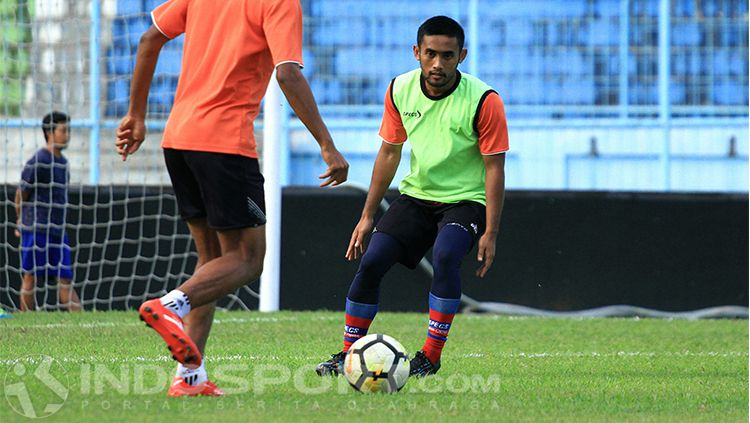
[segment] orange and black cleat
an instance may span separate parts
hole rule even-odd
[[[188,335],[184,332],[182,319],[167,308],[162,305],[159,299],[153,299],[142,303],[139,311],[140,319],[157,332],[167,344],[167,347],[172,354],[172,358],[184,365],[186,368],[193,369],[200,367],[202,360],[202,356],[196,345]]]

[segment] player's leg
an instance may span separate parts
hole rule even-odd
[[[34,289],[36,285],[36,281],[35,274],[37,266],[37,262],[41,261],[40,265],[42,266],[46,263],[44,254],[38,251],[39,249],[35,247],[36,233],[29,231],[21,231],[21,261],[23,273],[19,299],[19,306],[21,311],[31,311],[35,310],[35,294]]]
[[[198,324],[192,333],[198,336],[203,336],[203,347],[196,345],[202,351],[212,322],[216,301],[250,282],[258,279],[261,273],[265,247],[265,237],[264,226],[256,228],[247,228],[235,230],[218,231],[218,238],[221,249],[221,256],[206,263],[196,270],[193,276],[175,291],[182,294],[188,303],[188,307],[193,304],[198,305],[190,311],[187,318]],[[168,396],[190,396],[199,395],[222,396],[223,392],[209,381],[205,368],[205,364],[202,360],[197,368],[187,368],[184,363],[177,371],[182,380],[175,379],[168,392]],[[197,311],[196,317],[191,316]]]
[[[75,290],[72,285],[73,276],[70,243],[66,233],[61,237],[54,237],[50,236],[50,242],[48,245],[48,260],[54,270],[54,274],[57,279],[59,303],[69,311],[73,312],[81,310],[81,302]]]
[[[221,249],[216,231],[208,227],[207,222],[205,218],[196,218],[188,220],[188,226],[195,244],[198,257],[196,265],[196,271],[208,262],[221,256]],[[184,321],[185,329],[187,333],[195,342],[201,352],[205,352],[205,347],[212,324],[216,303],[212,302],[196,307],[192,307],[190,313],[185,316]]]
[[[207,306],[204,310],[206,319],[212,315],[212,303],[229,293],[259,277],[265,252],[265,220],[262,182],[257,160],[233,155],[164,149],[165,160],[174,187],[181,216],[189,222],[205,218],[208,228],[216,230],[221,256],[207,261],[196,270],[193,276],[181,286],[160,299],[148,301],[141,306],[141,317],[160,334],[168,345],[175,359],[191,369],[199,368],[202,362],[202,356],[196,343],[183,329],[182,320],[192,309]],[[199,236],[203,232],[194,225],[190,228]],[[203,326],[205,332],[211,326]]]
[[[434,270],[434,275],[429,297],[429,312],[428,333],[422,349],[416,353],[411,363],[411,375],[422,376],[436,373],[440,366],[440,358],[454,318],[460,305],[461,289],[460,267],[463,259],[472,247],[484,222],[481,205],[475,204],[455,206],[447,212],[440,224],[441,226],[434,244],[432,265]]]
[[[318,364],[315,371],[319,375],[337,375],[341,373],[341,367],[345,356],[352,344],[362,337],[366,335],[378,309],[380,284],[384,275],[399,259],[403,254],[403,245],[390,235],[380,232],[375,232],[372,236],[348,292],[345,305],[345,328],[343,336],[343,349],[339,352],[331,355],[331,358]]]
[[[81,302],[74,288],[73,288],[71,279],[58,278],[58,295],[60,304],[65,307],[68,311],[73,312],[81,311]]]
[[[198,257],[196,268],[197,270],[207,262],[220,256],[220,247],[216,231],[209,228],[205,218],[188,219],[188,226],[195,244]],[[201,353],[205,358],[205,348],[213,320],[216,302],[193,308],[184,318],[184,327],[187,334],[195,343]],[[196,369],[190,369],[178,363],[175,377],[168,392],[171,397],[189,395],[195,392],[202,393],[200,385],[208,382],[208,376],[205,366],[205,361]]]
[[[343,344],[343,351],[347,352],[352,343],[366,335],[378,309],[380,286],[383,276],[403,255],[403,245],[392,236],[382,232],[374,232],[366,251],[361,260],[360,265],[351,284],[346,299],[345,328]]]
[[[380,284],[384,275],[395,263],[400,262],[411,268],[415,268],[434,239],[434,227],[437,222],[432,222],[430,214],[422,204],[407,196],[400,196],[390,207],[377,224],[349,290],[346,301],[344,344],[342,351],[332,355],[330,359],[317,365],[316,372],[320,375],[340,375],[345,354],[356,340],[366,335],[378,309]]]
[[[33,273],[28,272],[24,272],[23,275],[19,298],[20,302],[19,306],[21,311],[31,311],[35,310],[35,294],[34,289],[36,284],[36,280]]]
[[[192,306],[201,306],[215,301],[245,285],[258,279],[262,271],[263,261],[265,253],[265,226],[258,227],[218,231],[218,237],[221,247],[221,256],[202,266],[178,289],[186,294]]]

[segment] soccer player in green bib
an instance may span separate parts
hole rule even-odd
[[[353,232],[346,254],[348,260],[362,259],[347,296],[343,350],[316,367],[318,375],[337,375],[342,373],[344,358],[351,344],[366,334],[378,310],[380,282],[385,273],[397,262],[413,269],[432,246],[434,276],[429,295],[429,320],[426,342],[410,361],[410,375],[420,377],[439,371],[441,353],[460,303],[461,291],[460,266],[463,259],[477,243],[478,277],[484,277],[493,262],[504,197],[504,165],[508,142],[507,127],[502,99],[492,88],[477,78],[458,71],[458,66],[466,57],[463,28],[454,20],[443,15],[426,20],[419,28],[413,52],[421,67],[391,80],[385,96],[385,107],[379,134],[383,141],[375,162],[370,187],[360,220]],[[400,195],[374,227],[374,216],[398,168],[403,144],[408,140],[411,144],[410,170],[399,186]],[[372,236],[366,251],[364,240],[372,231]]]

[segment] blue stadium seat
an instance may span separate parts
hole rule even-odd
[[[658,17],[659,2],[655,0],[631,0],[631,15],[639,17]]]
[[[582,105],[593,104],[595,96],[593,79],[587,78],[580,78],[576,79],[568,80],[561,87],[562,94],[561,103],[568,104]]]
[[[121,117],[127,112],[129,96],[129,80],[121,79],[116,79],[118,80],[109,81],[107,85],[107,104],[105,112],[106,115],[112,117]]]
[[[107,57],[106,55],[108,73],[111,75],[128,75],[132,72],[134,64],[133,57],[130,53],[130,51],[117,47],[110,47],[107,51]]]
[[[678,105],[686,104],[686,88],[684,84],[680,84],[672,83],[670,86],[670,98],[671,104]]]
[[[343,97],[341,86],[339,81],[335,80],[328,80],[326,81],[318,79],[313,79],[311,82],[311,88],[317,100],[320,104],[340,104]]]
[[[694,22],[687,22],[685,23],[677,23],[672,26],[671,36],[673,45],[684,46],[700,46],[702,38],[701,31],[699,24]]]
[[[314,74],[315,70],[315,55],[308,49],[303,49],[303,63],[304,67],[302,68],[302,72],[305,77],[310,80]]]
[[[148,13],[152,12],[155,8],[167,1],[168,0],[145,0],[144,3],[144,11]]]
[[[171,106],[174,100],[174,96],[176,89],[176,78],[170,77],[156,77],[152,83],[149,95],[149,103],[152,104],[161,106]],[[160,109],[160,111],[164,111],[163,107]]]
[[[606,19],[617,17],[619,17],[620,4],[620,0],[599,0],[594,2],[595,16]]]
[[[117,3],[117,12],[116,12],[118,16],[127,16],[140,14],[144,12],[143,2],[140,0],[118,0]]]
[[[592,44],[599,46],[606,46],[617,45],[619,42],[619,28],[610,20],[597,19],[590,22],[589,36]]]
[[[713,100],[716,104],[723,105],[738,105],[747,104],[746,96],[747,90],[747,86],[743,87],[728,80],[724,80],[713,85]]]
[[[707,17],[712,17],[717,16],[718,12],[719,12],[719,8],[716,1],[702,1],[700,2],[702,14]]]
[[[112,21],[112,41],[115,46],[125,49],[129,47],[127,39],[127,26],[126,18],[114,18]]]
[[[147,17],[138,17],[140,18],[129,19],[127,22],[127,39],[131,46],[138,46],[141,37],[151,25],[151,20]]]
[[[177,48],[181,49],[183,48],[185,36],[183,34],[169,41],[170,45],[171,45]]]
[[[180,73],[182,56],[181,50],[168,48],[164,48],[160,53],[155,72],[157,74],[162,74],[171,76],[175,76]]]
[[[727,24],[719,28],[719,37],[721,46],[726,47],[739,47],[742,41],[746,42],[747,36],[747,25],[738,24]]]
[[[534,34],[530,22],[525,20],[515,19],[517,20],[505,20],[505,32],[504,37],[506,46],[517,46],[526,47],[530,45]]]
[[[129,80],[123,79],[118,79],[108,82],[108,87],[107,98],[109,102],[116,101],[128,101],[130,93],[129,94],[130,87]]]
[[[112,34],[113,44],[117,47],[126,48],[135,48],[138,44],[143,33],[150,27],[151,23],[150,18],[139,16],[141,17],[123,18],[115,18],[112,23]]]

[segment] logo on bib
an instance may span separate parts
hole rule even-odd
[[[421,118],[421,112],[417,110],[418,111],[410,112],[405,111],[401,113],[404,117],[408,117]]]

